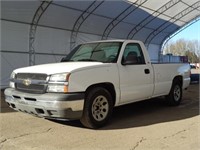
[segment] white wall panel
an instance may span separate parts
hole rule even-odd
[[[197,17],[198,17],[196,14],[200,13],[199,12],[199,8],[198,10],[194,10],[191,12],[189,13],[191,14],[188,14],[180,19],[184,20],[183,21],[187,22],[193,20],[195,15],[196,15],[195,19]]]
[[[76,42],[77,45],[85,42],[96,41],[101,40],[101,36],[88,34],[80,33],[79,33],[77,37],[77,44]]]
[[[107,26],[111,21],[111,19],[109,19],[97,16],[91,15],[83,22],[83,23],[80,28],[80,31],[91,33],[98,34],[102,35]]]
[[[129,4],[124,1],[118,1],[106,0],[108,1],[104,1],[104,3],[93,12],[96,14],[100,14],[100,15],[102,14],[104,16],[114,18],[118,16],[123,11],[129,7]]]
[[[40,1],[36,1],[36,0],[33,1],[29,0],[28,1],[22,0],[24,1],[16,0],[2,0],[1,3],[1,8],[2,16],[0,16],[4,19],[7,19],[17,21],[27,22],[29,23],[31,22],[35,12],[41,3]]]
[[[154,12],[149,10],[148,11],[144,8],[140,8],[142,7],[136,9],[134,5],[135,10],[123,20],[126,22],[127,22],[137,25],[137,23],[141,22],[143,20],[147,17],[152,13]]]
[[[155,1],[148,1],[143,4],[143,6],[150,8],[154,8],[156,10],[163,6],[165,3],[166,5],[166,1],[162,1],[160,0],[159,2],[154,0]]]
[[[29,30],[30,26],[29,25],[17,23],[5,21],[1,21],[1,40],[2,44],[1,46],[1,50],[19,51],[28,51],[28,42]]]
[[[65,8],[63,7],[59,7],[54,5],[50,5],[41,18],[39,24],[51,26],[56,27],[58,27],[66,29],[72,29],[75,22],[79,16],[80,16],[81,12],[70,9]]]
[[[36,55],[36,65],[50,63],[60,62],[60,61],[64,56],[65,55],[61,56],[49,55]]]
[[[37,52],[44,53],[61,54],[65,54],[70,51],[70,40],[71,32],[63,30],[54,29],[50,28],[38,27],[37,30],[35,42],[35,51]]]
[[[1,88],[8,86],[9,80],[10,75],[13,70],[17,68],[28,66],[28,53],[27,55],[28,49],[28,41],[29,29],[29,25],[12,22],[4,21],[1,20],[1,47],[0,51],[1,51],[5,51],[3,52],[0,52],[1,64],[1,71],[0,84]],[[15,53],[9,53],[5,52],[6,51],[12,51]],[[24,52],[27,54],[17,53],[19,52]]]
[[[160,45],[160,43],[161,43],[168,37],[169,33],[167,34],[162,32],[158,35],[160,36],[156,36],[152,39],[151,43],[154,44]]]
[[[89,7],[92,3],[94,1],[79,0],[62,0],[58,1],[53,1],[53,3],[68,7],[82,10],[83,11]]]
[[[119,39],[126,39],[128,34],[132,28],[132,26],[131,25],[126,23],[120,22],[112,31],[110,34],[111,37],[115,37]]]
[[[146,38],[153,30],[145,28],[144,28],[139,31],[141,32],[137,32],[134,36],[133,39],[136,40],[140,40],[144,42],[145,42]]]
[[[159,58],[160,49],[159,45],[154,44],[150,44],[148,48],[148,52],[151,60],[153,62],[158,62]]]
[[[0,53],[1,63],[1,73],[0,84],[0,88],[3,88],[8,86],[10,74],[11,74],[13,70],[19,68],[28,66],[28,56],[27,54],[11,53]]]

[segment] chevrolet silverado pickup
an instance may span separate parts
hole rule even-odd
[[[81,44],[75,48],[59,63],[46,64],[27,67],[14,70],[11,75],[10,80],[10,87],[5,90],[6,101],[9,106],[15,110],[27,113],[44,118],[55,119],[79,119],[84,126],[90,128],[96,128],[104,126],[110,118],[114,107],[152,98],[156,97],[165,96],[167,101],[171,105],[176,106],[180,104],[182,97],[182,91],[188,87],[190,82],[190,68],[189,64],[178,63],[174,64],[155,64],[151,63],[147,50],[142,42],[133,40],[106,40]]]

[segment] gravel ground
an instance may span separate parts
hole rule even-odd
[[[63,122],[59,121],[52,121],[36,117],[9,109],[5,104],[3,94],[1,95],[0,132],[0,149],[3,150],[66,150],[113,150],[158,150],[162,149],[167,150],[200,150],[200,127],[199,104],[199,84],[192,84],[187,91],[184,91],[183,101],[181,105],[177,107],[168,107],[162,99],[154,99],[115,108],[112,119],[107,126],[98,130],[92,130],[84,128],[79,121],[67,121]]]

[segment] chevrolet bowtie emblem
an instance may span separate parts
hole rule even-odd
[[[31,84],[31,80],[29,79],[25,79],[24,81],[23,79],[23,84],[27,86],[29,86]]]

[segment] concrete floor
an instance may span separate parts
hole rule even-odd
[[[58,121],[52,121],[40,118],[37,118],[33,116],[19,112],[13,111],[7,107],[3,99],[3,94],[1,100],[0,127],[0,150],[61,150],[59,149],[67,150],[111,150],[109,149],[118,150],[158,150],[162,149],[167,150],[200,150],[200,127],[199,104],[199,84],[192,84],[187,91],[184,91],[183,100],[182,104],[177,107],[168,107],[162,99],[154,99],[115,108],[112,119],[107,126],[98,130],[92,130],[84,128],[79,121],[68,121],[64,122]]]

